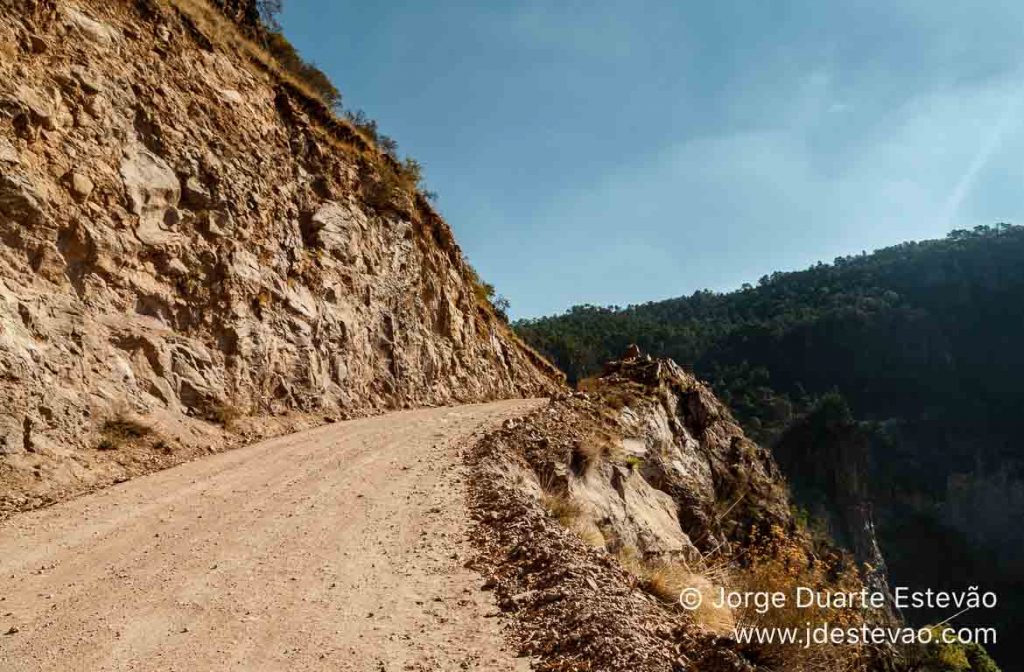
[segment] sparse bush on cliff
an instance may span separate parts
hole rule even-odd
[[[915,672],[1001,672],[997,665],[982,646],[976,643],[965,643],[961,642],[945,643],[939,640],[941,629],[938,625],[930,628],[935,638],[930,644],[922,644],[911,650],[907,662],[906,669]]]
[[[497,293],[494,285],[483,280],[473,266],[467,262],[466,266],[468,270],[470,281],[474,289],[475,296],[478,302],[489,305],[493,310],[495,314],[505,322],[509,321],[508,311],[510,308],[510,301],[505,297]]]
[[[277,18],[283,7],[283,0],[213,0],[212,6],[204,0],[169,0],[172,4],[191,18],[202,31],[230,44],[261,64],[305,96],[323,102],[341,123],[346,125],[377,152],[359,152],[363,170],[362,191],[363,200],[378,212],[408,215],[417,208],[417,194],[430,201],[436,200],[437,194],[424,188],[422,164],[410,157],[400,158],[398,143],[380,131],[378,123],[361,110],[342,110],[342,95],[325,73],[313,64],[304,60],[283,33]],[[510,303],[507,298],[495,294],[493,285],[483,282],[471,269],[471,278],[478,301],[486,303],[497,317],[508,323]]]
[[[702,596],[699,607],[689,612],[695,623],[706,631],[719,635],[729,635],[735,625],[734,615],[728,608],[716,606],[715,598],[719,586],[728,584],[727,568],[723,565],[712,566],[701,563],[701,567],[691,567],[682,561],[644,560],[634,547],[625,546],[616,553],[616,559],[625,570],[637,578],[644,589],[668,604],[678,605],[684,591],[696,591]]]
[[[785,606],[760,610],[752,604],[736,610],[735,615],[739,625],[765,629],[801,631],[809,625],[813,627],[825,624],[834,628],[856,628],[865,623],[865,614],[859,610],[817,605],[801,608],[794,598],[799,588],[823,592],[829,591],[855,593],[864,588],[856,566],[837,553],[816,557],[808,553],[806,540],[802,543],[778,527],[764,534],[753,531],[750,545],[739,561],[740,566],[732,573],[732,589],[761,594],[780,592],[788,596]],[[850,644],[825,644],[806,646],[802,643],[785,643],[760,644],[759,655],[766,661],[781,665],[784,669],[805,672],[850,672],[864,670],[871,655],[866,646]]]
[[[549,492],[544,492],[541,497],[541,504],[547,511],[565,527],[571,527],[575,522],[583,513],[582,507],[568,493],[560,492],[553,493]]]
[[[263,3],[244,3],[215,0],[211,4],[204,0],[168,0],[172,6],[189,17],[198,29],[209,37],[232,46],[311,99],[319,100],[334,110],[340,109],[341,94],[325,74],[315,65],[304,60],[281,32],[273,18],[275,13],[260,13],[256,8]],[[280,10],[280,2],[274,4]]]
[[[219,11],[215,11],[202,0],[170,0],[174,5],[186,13],[204,30],[232,43],[284,79],[303,94],[324,103],[342,123],[347,122],[357,134],[380,152],[380,157],[368,157],[370,172],[365,198],[377,210],[407,212],[419,192],[431,201],[436,199],[436,193],[422,189],[422,165],[412,158],[399,158],[397,141],[380,132],[377,122],[360,110],[342,110],[342,94],[326,74],[319,67],[303,58],[283,33],[277,18],[283,6],[282,0],[213,0]],[[499,309],[498,314],[504,316],[506,312]]]
[[[251,414],[248,410],[230,401],[213,403],[206,411],[206,416],[209,420],[218,424],[226,430],[230,432],[238,429],[239,421]]]
[[[212,0],[213,4],[226,16],[241,27],[245,32],[275,58],[280,66],[306,84],[324,103],[333,108],[339,108],[341,103],[341,94],[327,76],[318,67],[302,58],[292,44],[283,34],[281,26],[277,18],[283,8],[283,0]]]
[[[396,212],[406,214],[412,211],[421,178],[421,166],[414,160],[408,157],[401,163],[387,155],[381,157],[373,158],[364,163],[363,195],[366,202],[379,213]]]
[[[267,50],[280,64],[284,68],[308,85],[318,96],[321,100],[331,108],[336,109],[341,105],[342,99],[340,91],[336,88],[327,75],[314,64],[306,61],[300,56],[292,44],[282,33],[271,29],[264,38],[264,46]]]

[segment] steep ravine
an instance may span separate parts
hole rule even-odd
[[[558,374],[516,339],[483,299],[449,228],[422,198],[390,187],[380,172],[386,162],[346,127],[239,48],[232,22],[198,22],[170,2],[46,2],[2,0],[0,9],[0,396],[0,515],[183,460],[249,436],[396,408],[541,395],[555,388]]]

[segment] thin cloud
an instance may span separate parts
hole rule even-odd
[[[974,185],[979,175],[990,162],[995,154],[1003,147],[1006,136],[1014,127],[1019,125],[1019,118],[1024,97],[1024,86],[1021,86],[1016,94],[1008,99],[1001,116],[992,127],[991,131],[979,147],[968,167],[957,182],[944,207],[939,221],[943,229],[952,228],[963,203]]]

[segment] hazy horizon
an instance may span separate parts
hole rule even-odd
[[[598,8],[537,3],[475,7],[448,2],[401,3],[385,6],[288,0],[281,21],[288,38],[338,84],[348,109],[363,109],[408,154],[424,164],[427,187],[439,194],[438,208],[454,228],[458,241],[481,275],[511,300],[514,318],[559,313],[574,304],[625,305],[689,294],[703,288],[727,292],[772,271],[789,271],[910,240],[942,237],[952,229],[1023,220],[1018,190],[1024,176],[1021,69],[1017,34],[1024,7],[988,2],[983,10],[915,2],[889,3],[731,2],[678,7],[671,3],[610,3]]]

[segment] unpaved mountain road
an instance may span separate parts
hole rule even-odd
[[[205,458],[40,511],[15,516],[0,525],[0,670],[182,670],[345,670],[366,671],[528,670],[528,661],[516,658],[504,645],[490,594],[480,591],[481,577],[463,566],[469,554],[464,470],[459,454],[479,433],[541,405],[541,400],[516,400],[477,405],[409,411],[326,426]]]

